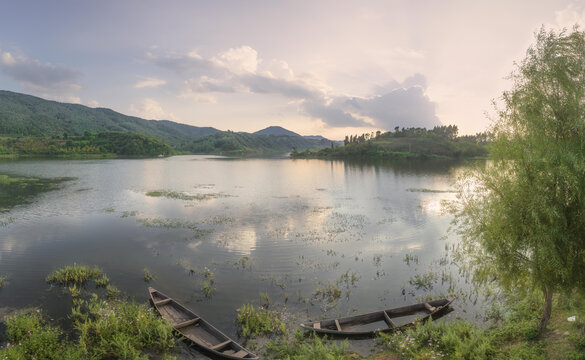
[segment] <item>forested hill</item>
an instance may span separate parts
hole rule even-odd
[[[458,136],[457,125],[439,126],[429,130],[422,128],[396,128],[394,132],[379,132],[348,136],[344,139],[344,146],[325,148],[318,151],[309,150],[291,153],[292,158],[334,158],[338,159],[353,158],[367,159],[388,158],[459,158],[484,157],[488,155],[489,134],[481,133],[474,135]]]
[[[160,139],[176,148],[180,148],[183,143],[188,142],[197,137],[209,135],[220,131],[211,127],[197,127],[164,120],[147,120],[136,117],[124,115],[107,108],[91,108],[81,105],[55,102],[28,95],[7,91],[0,90],[0,134],[11,136],[42,137],[61,137],[65,134],[72,136],[82,136],[87,132],[91,133],[112,132],[127,132],[140,133]]]
[[[301,136],[277,135],[264,135],[245,133],[237,133],[230,131],[220,132],[204,137],[197,138],[184,146],[184,150],[198,154],[212,154],[236,156],[255,156],[278,155],[284,154],[293,151],[300,151],[308,149],[317,149],[331,146],[332,141],[325,139],[309,139]]]

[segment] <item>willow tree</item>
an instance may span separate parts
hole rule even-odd
[[[585,33],[576,27],[570,32],[565,30],[560,32],[541,30],[536,35],[536,43],[528,49],[525,59],[517,65],[510,77],[513,87],[502,95],[497,117],[491,127],[494,139],[490,162],[484,167],[471,171],[460,181],[461,191],[455,220],[463,238],[463,253],[475,267],[476,274],[495,275],[503,287],[514,291],[527,288],[535,288],[542,292],[544,305],[538,330],[544,330],[551,316],[553,294],[560,292],[567,294],[576,290],[585,291]]]

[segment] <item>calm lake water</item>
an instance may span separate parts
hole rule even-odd
[[[9,161],[0,163],[0,173],[44,177],[76,177],[61,189],[39,195],[31,204],[21,205],[0,216],[5,225],[0,228],[0,274],[9,276],[9,284],[0,290],[0,308],[9,309],[39,306],[55,319],[66,318],[70,308],[70,299],[62,291],[45,284],[45,277],[57,268],[74,263],[101,267],[123,294],[139,302],[148,302],[147,285],[152,286],[183,302],[230,336],[236,337],[236,309],[245,303],[263,304],[260,293],[267,294],[273,308],[285,308],[299,323],[314,318],[360,313],[418,302],[421,297],[446,295],[450,290],[465,291],[466,286],[451,258],[458,239],[447,231],[452,217],[441,214],[441,201],[453,199],[452,174],[461,164],[435,161],[370,164],[318,160],[254,159],[237,160],[205,156],[178,156],[164,159],[65,161]],[[205,268],[214,274],[215,282],[212,297],[204,297],[202,290]],[[454,314],[470,317],[470,301],[459,299],[454,304]],[[172,191],[180,198],[147,196],[148,191]],[[145,283],[142,272],[146,268],[155,277],[149,284]],[[340,297],[323,295],[327,289],[340,291]]]

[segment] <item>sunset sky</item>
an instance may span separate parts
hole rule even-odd
[[[457,125],[463,135],[486,130],[490,122],[486,113],[493,112],[491,102],[511,86],[505,78],[522,58],[541,26],[557,29],[585,23],[585,1],[338,1],[108,1],[55,1],[0,1],[0,89],[26,93],[54,100],[107,108],[148,119],[166,119],[198,126],[212,126],[218,129],[253,132],[271,125],[281,126],[304,135],[319,135],[341,140],[343,135],[413,126]]]

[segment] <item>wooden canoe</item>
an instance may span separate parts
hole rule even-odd
[[[172,324],[173,328],[206,352],[210,353],[220,358],[229,359],[258,359],[258,357],[218,330],[206,321],[175,300],[149,286],[149,291],[152,303],[161,315],[161,316]]]
[[[430,317],[436,317],[442,314],[452,302],[454,298],[429,301],[412,305],[363,314],[335,319],[325,320],[300,325],[303,329],[326,334],[350,337],[370,337],[375,335],[380,332],[389,332],[412,325],[418,321],[424,320]]]

